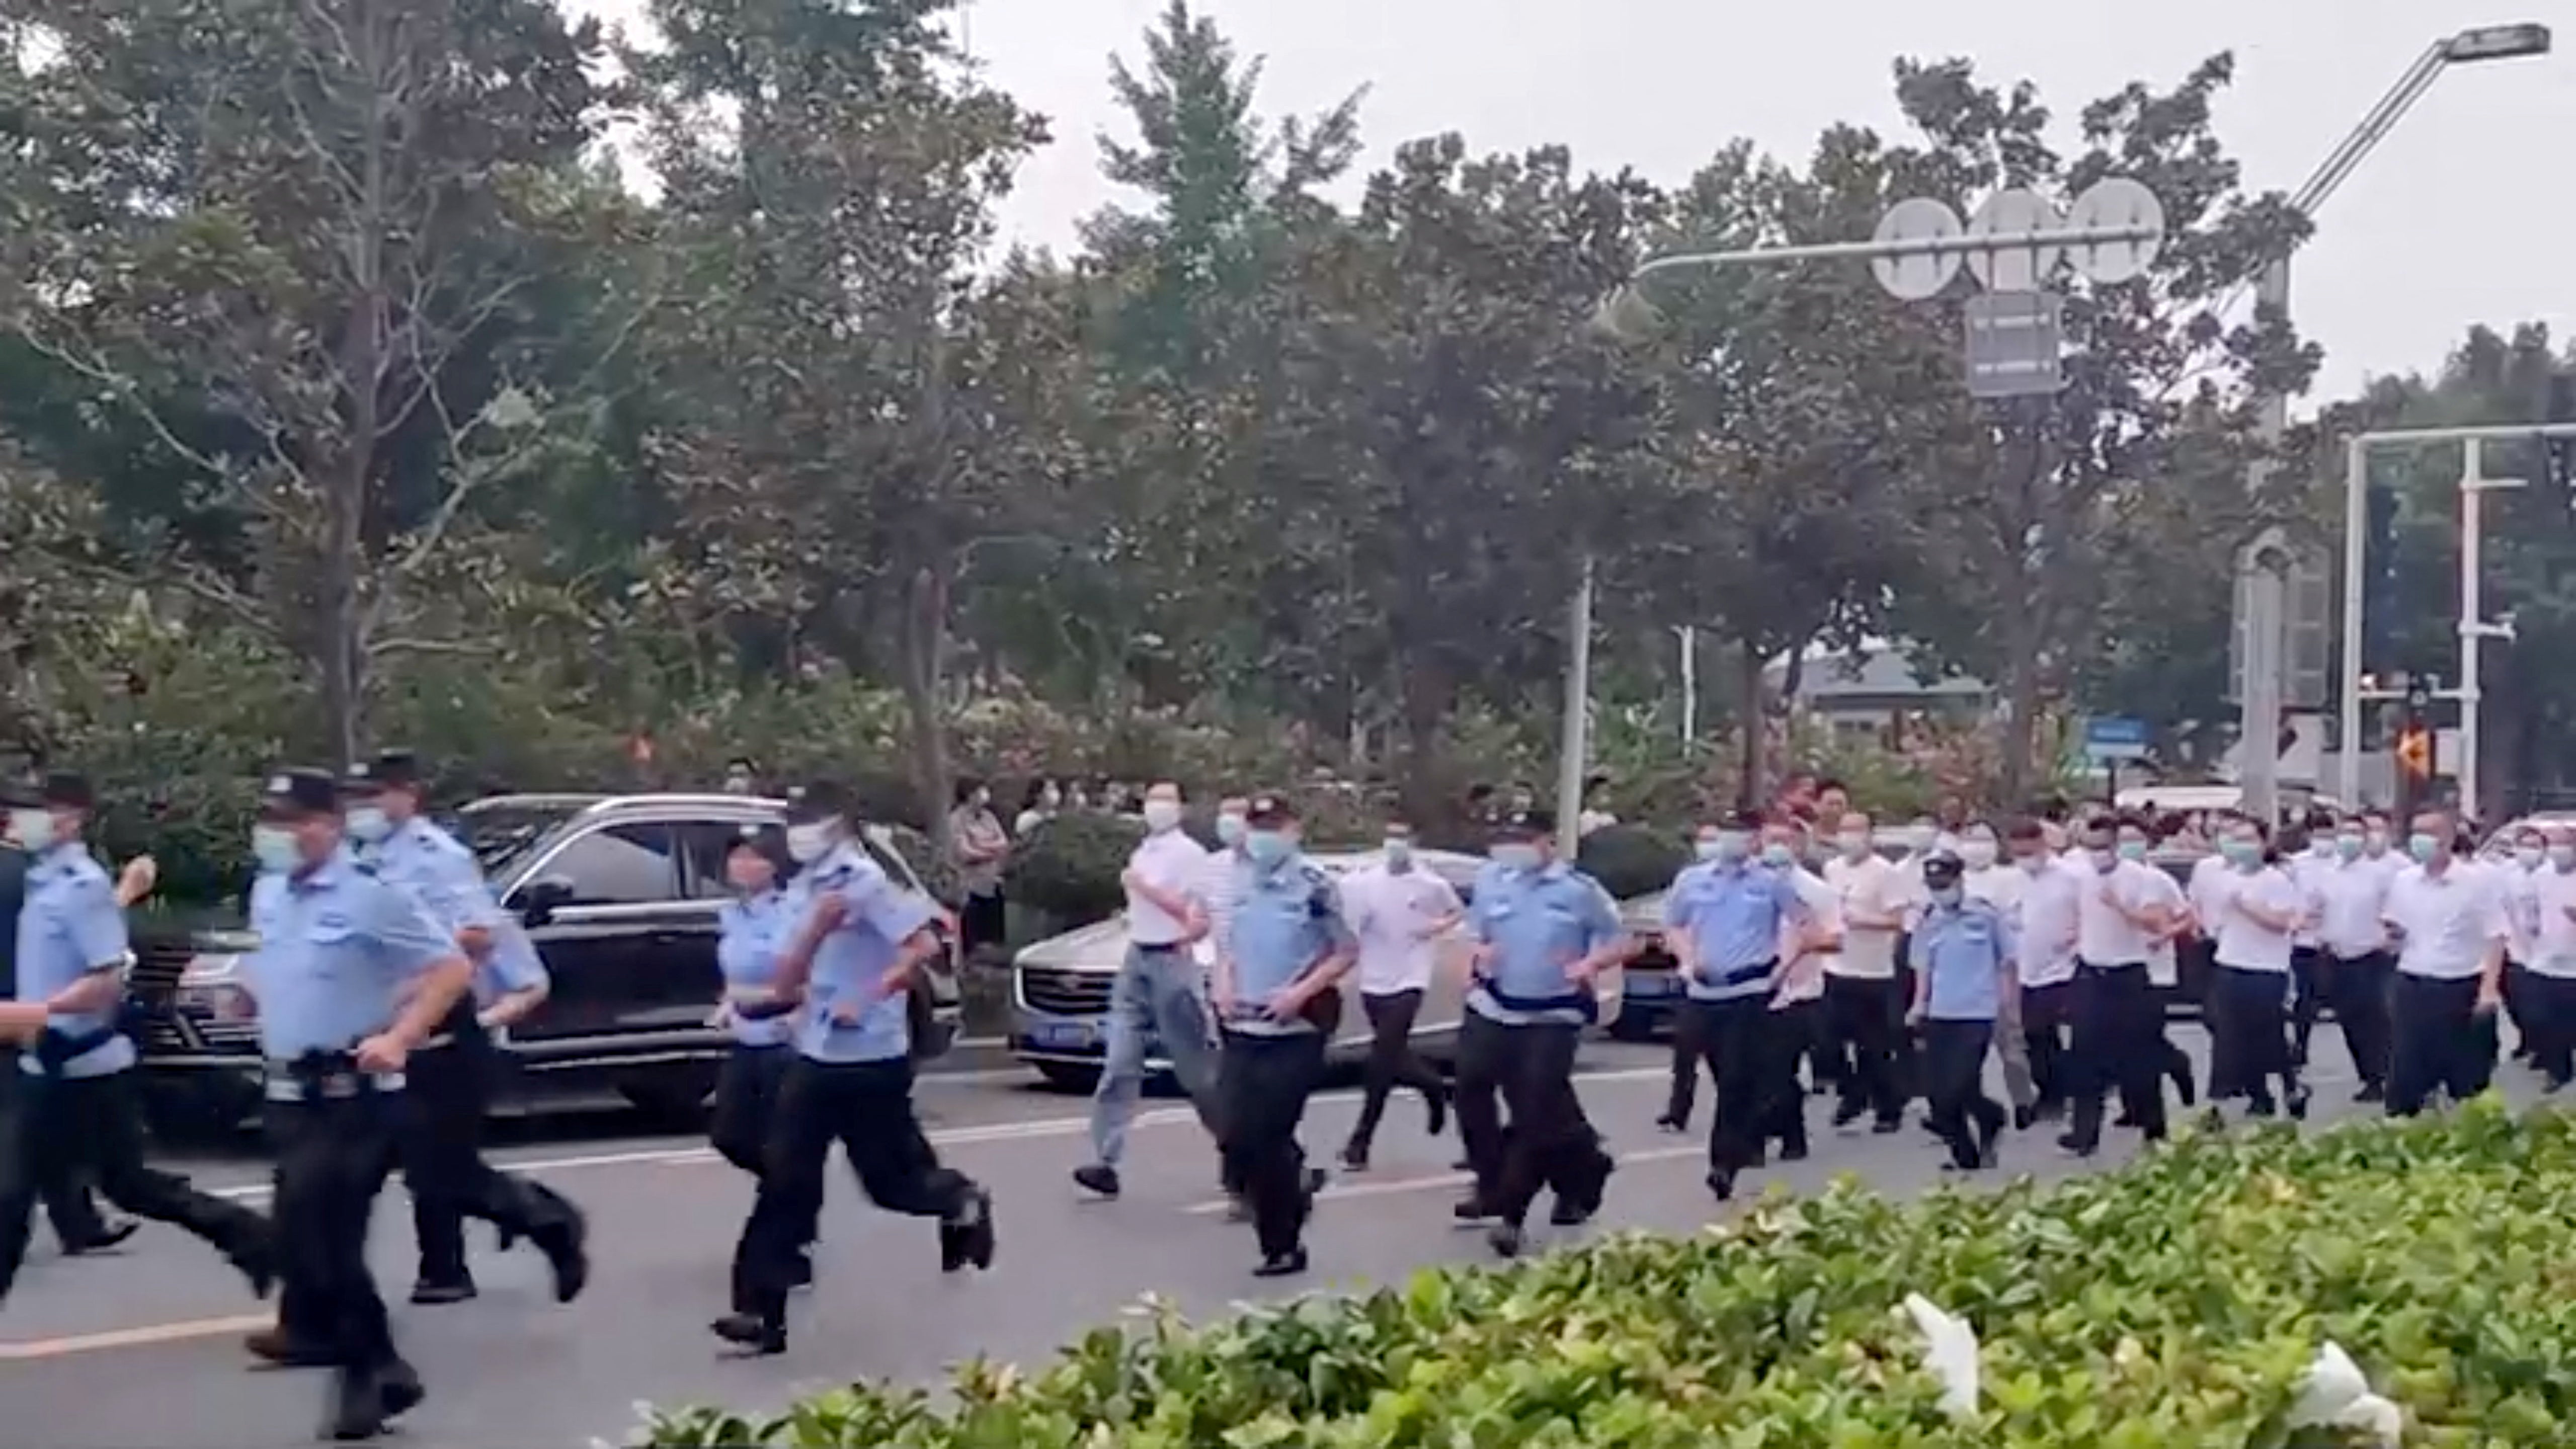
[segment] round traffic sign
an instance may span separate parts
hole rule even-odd
[[[2152,263],[2160,249],[2165,220],[2160,200],[2146,186],[2130,178],[2114,177],[2099,181],[2079,196],[2068,213],[2067,231],[2136,227],[2150,228],[2154,234],[2138,240],[2070,243],[2065,250],[2078,274],[2097,284],[2114,285],[2141,275]]]
[[[1967,254],[1967,267],[1987,289],[2000,292],[2036,291],[2056,268],[2062,249],[2052,244],[2002,246]],[[2016,187],[1999,191],[1987,199],[1970,220],[1966,229],[1971,236],[2000,238],[2057,231],[2062,224],[2055,205],[2032,190]]]
[[[1873,258],[1872,269],[1882,288],[1900,300],[1921,301],[1939,294],[1957,274],[1963,261],[1960,252],[1902,254]],[[1899,202],[1884,215],[1874,231],[1873,242],[1883,245],[1957,238],[1963,234],[1962,221],[1951,207],[1937,199],[1918,197]]]

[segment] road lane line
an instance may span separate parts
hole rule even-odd
[[[274,1325],[274,1315],[247,1315],[179,1322],[28,1341],[0,1342],[0,1362],[41,1360],[89,1352],[146,1346],[247,1333]]]
[[[1454,1189],[1472,1186],[1472,1174],[1454,1171],[1435,1175],[1367,1180],[1329,1185],[1315,1195],[1318,1202],[1378,1197],[1447,1188]],[[1622,1166],[1688,1159],[1705,1156],[1704,1146],[1677,1146],[1614,1154],[1614,1160]],[[1228,1199],[1221,1198],[1190,1205],[1186,1210],[1193,1215],[1212,1216],[1228,1212],[1232,1205]]]

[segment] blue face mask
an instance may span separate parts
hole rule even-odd
[[[1697,838],[1694,843],[1694,852],[1696,859],[1705,862],[1718,860],[1723,854],[1723,843],[1715,837]]]
[[[2115,848],[2119,859],[2127,861],[2139,861],[2145,858],[2148,847],[2144,841],[2132,840],[2120,840]]]
[[[1764,846],[1761,858],[1765,865],[1775,868],[1784,868],[1793,864],[1796,858],[1792,848],[1784,844],[1774,843]]]
[[[2439,841],[2432,834],[2419,833],[2409,836],[2408,853],[2418,863],[2429,863],[2438,853]]]
[[[261,825],[254,828],[251,835],[251,850],[259,870],[270,875],[291,872],[300,861],[300,852],[296,837],[292,830],[278,826]]]
[[[1266,867],[1274,866],[1286,860],[1292,852],[1293,846],[1287,836],[1275,830],[1252,830],[1247,833],[1244,840],[1244,848],[1249,860]]]
[[[2259,848],[2253,843],[2232,839],[2220,842],[2220,851],[2225,860],[2234,865],[2241,867],[2254,863],[2259,857]]]
[[[1537,869],[1540,862],[1539,849],[1533,844],[1515,842],[1500,844],[1493,847],[1491,857],[1496,864],[1507,870],[1524,872]]]
[[[363,844],[377,844],[388,838],[392,832],[392,824],[389,817],[379,805],[352,806],[346,813],[345,827],[349,836]]]
[[[1248,833],[1245,818],[1232,812],[1218,815],[1215,824],[1215,833],[1221,844],[1228,847],[1239,845]]]
[[[1954,908],[1961,904],[1963,897],[1963,888],[1956,886],[1950,886],[1931,890],[1931,898],[1937,904],[1946,908]]]

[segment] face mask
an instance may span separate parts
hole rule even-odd
[[[2258,853],[2256,847],[2250,843],[2232,839],[2220,842],[2220,850],[2223,858],[2231,864],[2241,867],[2255,861]]]
[[[971,804],[978,810],[989,808],[991,801],[990,790],[979,789],[971,796]]]
[[[29,854],[39,854],[49,849],[55,841],[54,821],[50,811],[39,808],[18,808],[9,812],[9,829],[11,837]]]
[[[1838,847],[1846,857],[1856,860],[1865,858],[1872,850],[1872,839],[1866,832],[1842,832],[1837,838]]]
[[[2437,853],[2439,843],[2435,837],[2429,834],[2418,833],[2410,836],[2408,842],[2408,854],[2419,863],[2429,863]]]
[[[1142,816],[1149,830],[1157,834],[1168,832],[1178,825],[1182,817],[1182,808],[1178,801],[1155,799],[1144,802]]]
[[[2536,870],[2544,863],[2546,856],[2544,849],[2536,847],[2524,847],[2516,850],[2515,857],[2517,864],[2526,871]]]
[[[1412,857],[1412,843],[1409,838],[1389,837],[1384,840],[1383,845],[1384,854],[1389,865],[1400,868],[1409,864]]]
[[[1721,841],[1715,837],[1701,837],[1694,840],[1694,853],[1696,858],[1703,862],[1715,861],[1721,857],[1723,847]]]
[[[254,827],[251,833],[251,851],[260,871],[270,874],[290,873],[300,862],[301,854],[295,833],[286,827],[262,825]]]
[[[1285,860],[1291,852],[1292,846],[1287,836],[1280,832],[1271,830],[1248,831],[1245,838],[1244,849],[1249,859],[1262,866],[1273,866]]]
[[[1795,863],[1795,855],[1793,849],[1786,844],[1774,843],[1764,846],[1761,858],[1765,865],[1775,868],[1784,868]]]
[[[831,842],[830,822],[812,822],[789,826],[786,835],[786,843],[790,857],[800,865],[809,864],[820,858],[829,850]]]
[[[392,832],[392,822],[380,806],[360,806],[351,808],[346,814],[346,830],[349,835],[363,844],[377,844],[388,838]]]
[[[2094,847],[2086,850],[2090,862],[2097,871],[2106,873],[2110,871],[2116,863],[2118,858],[2113,850],[2109,848]]]
[[[1722,832],[1714,837],[1715,849],[1714,859],[1730,863],[1744,861],[1752,852],[1752,841],[1750,836],[1740,832]]]
[[[1957,907],[1963,899],[1963,889],[1957,886],[1935,888],[1931,893],[1931,898],[1935,903],[1944,907]]]
[[[2548,848],[2548,859],[2562,871],[2576,868],[2576,845],[2555,845]]]
[[[2046,868],[2047,858],[2043,855],[2034,854],[2015,857],[2015,864],[2026,873],[2033,876],[2040,874]]]
[[[2144,841],[2124,840],[2117,843],[2116,852],[2119,859],[2127,861],[2142,861],[2147,853],[2147,845]]]
[[[1524,843],[1509,843],[1493,846],[1492,858],[1496,864],[1509,871],[1523,872],[1536,869],[1539,864],[1539,851],[1535,845]]]
[[[1052,811],[1058,808],[1061,802],[1061,794],[1056,790],[1051,788],[1041,792],[1038,803],[1042,810]]]
[[[2337,835],[2334,844],[2335,853],[2342,859],[2349,860],[2356,858],[2362,853],[2365,843],[2364,836],[2349,834]]]
[[[1962,842],[1961,851],[1963,862],[1973,869],[1984,869],[1992,866],[1996,861],[1998,850],[1996,843],[1990,840],[1972,839]]]
[[[1903,835],[1904,844],[1910,852],[1919,854],[1929,849],[1935,839],[1935,833],[1932,828],[1925,826],[1913,826],[1907,828]]]
[[[1231,813],[1218,815],[1215,826],[1216,835],[1222,845],[1232,847],[1241,843],[1247,832],[1246,820],[1242,815]]]

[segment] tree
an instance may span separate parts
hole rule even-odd
[[[230,532],[140,541],[178,564],[189,587],[268,635],[289,641],[317,668],[331,750],[354,758],[369,663],[448,642],[403,632],[405,584],[432,562],[476,493],[516,475],[546,420],[544,400],[518,379],[547,320],[528,304],[549,241],[579,232],[577,166],[593,138],[595,26],[572,26],[542,0],[300,0],[214,8],[191,0],[12,0],[0,9],[5,26],[40,26],[54,43],[49,63],[0,71],[14,144],[0,148],[0,184],[13,214],[0,240],[0,328],[88,393],[93,427],[137,423],[194,508],[225,515]]]

